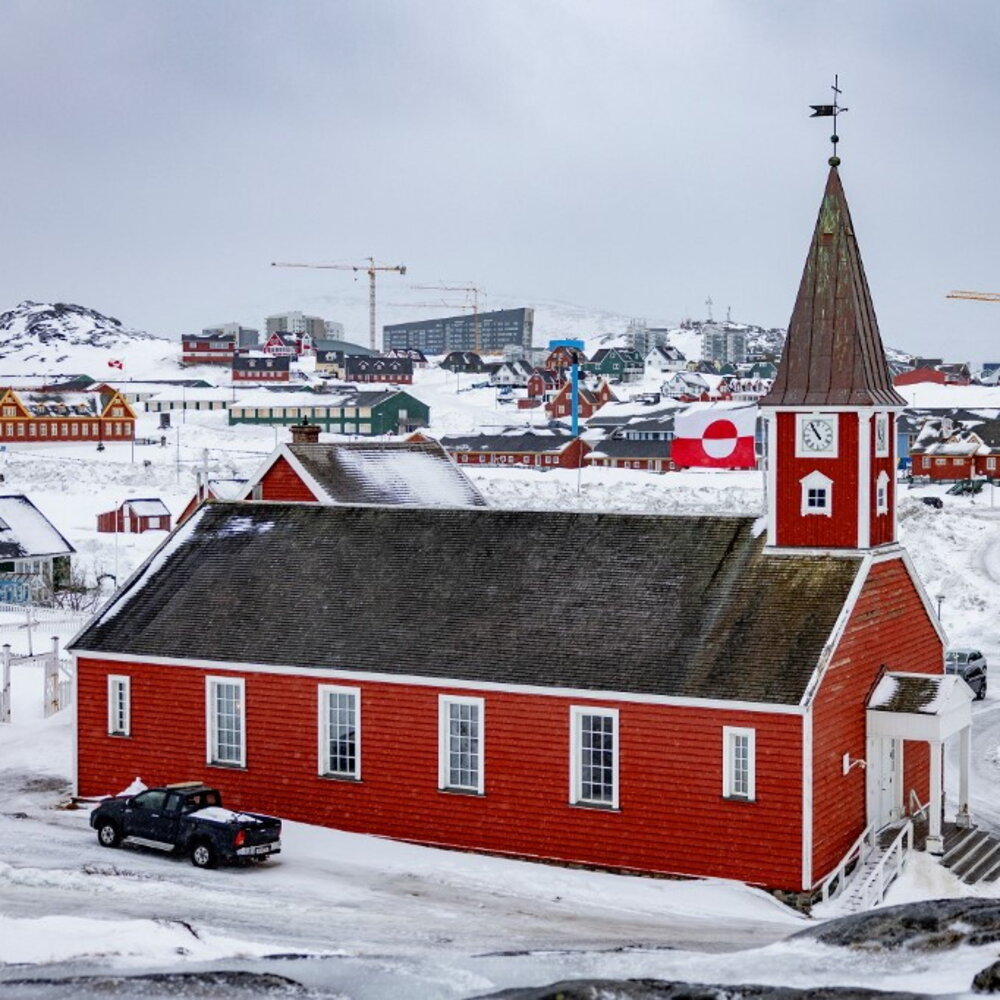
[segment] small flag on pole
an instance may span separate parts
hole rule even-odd
[[[108,367],[115,368],[120,370],[124,370],[124,365],[123,361],[115,359],[108,360]]]
[[[835,116],[837,109],[834,105],[810,105],[810,107],[813,111],[812,117]]]

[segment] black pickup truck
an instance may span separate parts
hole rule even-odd
[[[122,841],[180,854],[190,854],[192,862],[196,867],[209,868],[221,863],[256,860],[261,861],[280,851],[281,820],[273,817],[233,811],[223,808],[220,792],[195,781],[144,790],[136,795],[107,798],[96,806],[90,816],[90,825],[96,830],[99,843],[106,847],[117,847]]]

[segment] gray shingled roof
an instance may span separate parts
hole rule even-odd
[[[754,537],[751,518],[678,517],[482,509],[431,509],[272,503],[207,504],[165,544],[72,644],[77,651],[316,668],[337,668],[448,679],[786,704],[799,703],[860,566],[860,556],[764,555],[764,536]]]
[[[348,504],[356,503],[409,504],[425,506],[486,506],[486,501],[465,473],[457,467],[439,443],[432,442],[359,442],[327,444],[290,444],[288,449],[333,502]]]

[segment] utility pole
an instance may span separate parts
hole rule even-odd
[[[404,276],[407,272],[406,265],[377,265],[373,257],[367,257],[367,264],[358,265],[344,264],[319,264],[285,263],[272,262],[271,267],[293,267],[297,268],[347,270],[357,273],[366,272],[369,279],[369,310],[370,346],[372,350],[376,350],[376,278],[377,272],[396,272]]]
[[[460,285],[447,285],[443,284],[422,286],[410,286],[416,290],[435,290],[462,291],[472,295],[473,302],[472,306],[473,314],[473,351],[480,354],[479,295],[481,291],[485,296],[485,290],[472,283]]]

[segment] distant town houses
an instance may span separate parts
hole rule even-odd
[[[578,387],[578,417],[586,421],[606,404],[618,400],[610,388],[607,379],[602,379],[594,389],[582,386]],[[552,418],[556,419],[570,416],[572,412],[572,384],[567,382],[563,384],[556,394],[545,407]]]
[[[78,392],[48,392],[16,391],[12,388],[0,389],[0,442],[28,442],[75,441],[98,442],[133,439],[136,413],[121,393],[106,386],[96,391]]]
[[[645,373],[647,377],[665,374],[680,371],[685,369],[687,361],[685,357],[677,348],[667,345],[657,345],[652,347],[645,356],[644,361]]]
[[[290,378],[290,356],[260,355],[250,355],[238,354],[233,358],[232,377],[234,382],[262,382],[273,383],[288,382]]]
[[[445,355],[440,363],[441,368],[454,373],[479,374],[487,371],[487,364],[478,353],[470,351],[452,351]]]
[[[344,360],[344,372],[343,377],[347,382],[406,384],[413,384],[413,360],[408,357],[369,357],[347,356]]]
[[[645,362],[640,352],[632,348],[613,347],[598,349],[584,366],[588,373],[619,382],[631,382],[640,380],[645,375]]]
[[[228,422],[285,426],[305,422],[317,425],[325,432],[366,436],[408,433],[428,425],[430,418],[429,406],[403,390],[384,390],[362,391],[346,387],[338,392],[276,392],[263,388],[240,395],[228,408]]]
[[[459,465],[493,465],[522,466],[540,468],[580,468],[591,447],[582,437],[572,435],[569,431],[556,428],[546,429],[519,427],[508,427],[500,431],[465,435],[445,435],[439,441]]]
[[[954,411],[950,414],[928,415],[921,422],[917,436],[910,448],[912,475],[948,481],[977,477],[997,478],[1000,453],[1000,415],[993,411],[975,413]]]

